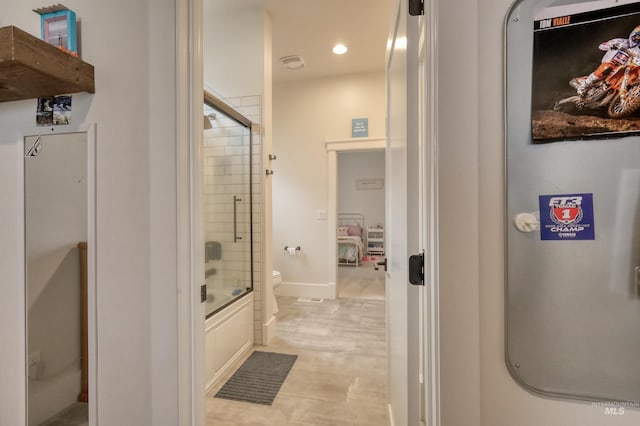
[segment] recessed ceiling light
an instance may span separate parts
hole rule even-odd
[[[342,44],[338,44],[334,46],[332,50],[334,54],[340,55],[345,54],[348,50],[346,46]]]

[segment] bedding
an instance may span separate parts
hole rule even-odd
[[[362,235],[362,229],[359,225],[355,224],[356,225],[349,225],[347,228],[347,234],[350,236],[357,236],[361,237]]]
[[[341,226],[337,227],[337,236],[340,237],[345,236],[349,236],[348,229],[349,231],[349,227],[347,226]]]
[[[365,247],[363,241],[364,227],[364,216],[359,213],[351,213],[341,212],[338,213],[336,233],[337,243],[337,260],[339,265],[344,265],[359,266],[360,260],[364,257]]]
[[[338,264],[353,264],[357,265],[364,254],[364,245],[361,236],[338,236],[337,242],[338,244]]]

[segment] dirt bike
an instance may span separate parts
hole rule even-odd
[[[579,110],[607,108],[607,113],[610,118],[622,118],[630,115],[640,107],[640,58],[622,47],[615,55],[613,63],[616,64],[612,70],[607,76],[590,87],[581,95],[574,95],[556,102],[554,106],[554,111],[560,111],[569,106],[573,106]],[[573,78],[569,84],[576,89],[581,86],[587,76]]]

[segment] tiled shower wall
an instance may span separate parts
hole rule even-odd
[[[209,262],[206,267],[216,267],[216,274],[207,280],[214,288],[235,287],[247,287],[250,280],[250,254],[248,250],[249,232],[249,158],[248,131],[242,126],[218,113],[216,119],[211,121],[213,129],[205,130],[203,154],[204,164],[204,195],[203,200],[205,237],[206,241],[219,241],[222,245],[222,260]],[[262,177],[263,164],[261,120],[262,110],[260,95],[224,99],[224,101],[254,123],[252,139],[252,160],[251,171],[252,175],[253,245],[254,340],[258,344],[262,343],[263,249],[262,226]],[[242,243],[234,243],[233,222],[234,194],[243,200],[237,204],[238,235],[242,237]]]

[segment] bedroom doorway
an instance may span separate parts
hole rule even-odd
[[[370,261],[367,246],[367,225],[384,227],[384,176],[385,138],[358,138],[353,139],[326,141],[328,168],[328,219],[330,282],[335,283],[335,298],[351,297],[381,299],[385,298],[383,269],[374,270],[375,262]],[[357,259],[357,267],[352,256],[347,256],[352,262],[347,263],[345,258],[339,259],[340,252],[350,254],[358,250],[353,248],[339,248],[338,239],[338,225],[347,226],[346,233],[349,234],[348,226],[352,224],[351,233],[357,234],[357,226],[361,228],[360,234],[347,237],[360,237],[362,246]],[[382,199],[382,206],[379,213],[367,213],[376,202],[364,201],[369,198],[376,198],[378,194]],[[372,252],[371,256],[383,261],[384,255],[380,253],[376,254]],[[384,250],[384,232],[382,232],[382,250]],[[345,213],[356,214],[353,218]],[[362,202],[357,201],[364,194]],[[340,173],[340,165],[344,170]],[[352,242],[351,247],[358,242]]]
[[[384,274],[376,263],[384,259],[385,199],[384,181],[385,171],[385,150],[339,152],[337,156],[337,226],[336,230],[337,246],[337,261],[336,290],[338,298],[381,300],[385,299]]]

